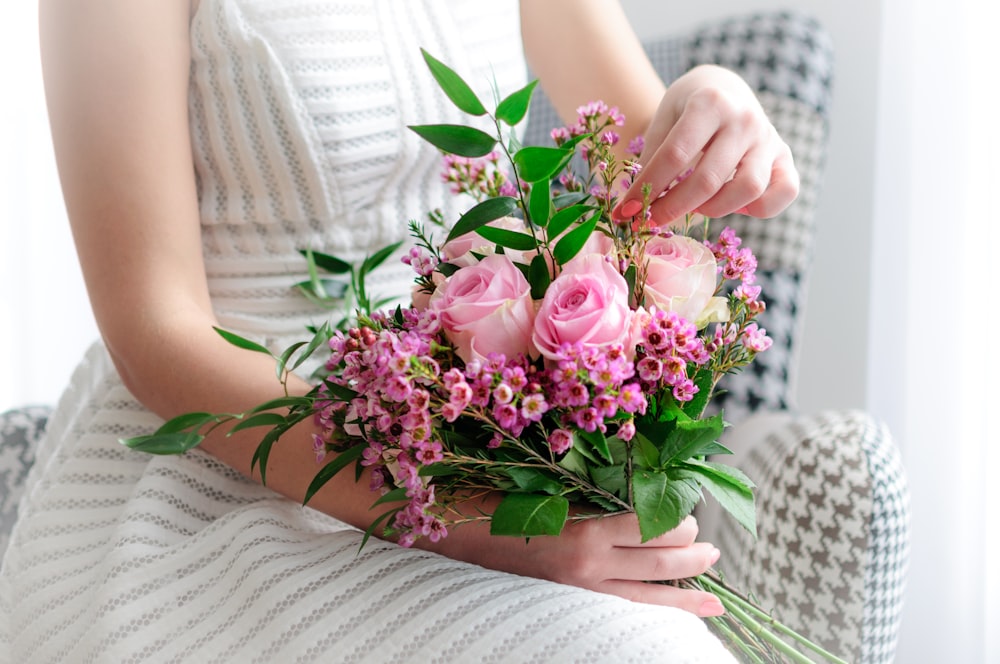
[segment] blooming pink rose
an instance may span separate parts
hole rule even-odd
[[[496,252],[496,245],[475,232],[471,231],[445,243],[441,248],[441,253],[445,261],[456,266],[463,267],[475,264],[479,260],[472,254],[488,255]],[[489,226],[514,231],[525,232],[525,226],[524,221],[513,217],[503,217],[486,224]],[[504,252],[514,260],[521,260],[521,253],[506,248]]]
[[[715,256],[709,248],[694,239],[679,234],[668,237],[653,237],[646,246],[647,270],[644,295],[644,303],[662,310],[675,312],[680,316],[698,325],[719,319],[720,314],[725,321],[728,316],[728,308],[723,312],[713,300],[717,284],[717,264]]]
[[[533,341],[539,352],[548,359],[556,359],[556,352],[563,343],[578,343],[586,347],[604,348],[615,343],[622,343],[629,353],[634,347],[633,314],[628,305],[629,289],[625,279],[601,254],[588,254],[567,264],[560,275],[550,284],[535,319]]]
[[[446,336],[455,346],[457,354],[466,362],[476,359],[484,359],[491,352],[502,353],[509,359],[519,354],[538,355],[531,340],[535,311],[528,283],[521,271],[503,254],[491,254],[475,264],[460,269],[442,283],[431,297],[429,306],[438,311],[441,324]]]

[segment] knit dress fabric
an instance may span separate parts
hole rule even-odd
[[[362,532],[282,497],[196,450],[179,457],[156,457],[125,449],[119,439],[151,432],[162,422],[128,392],[99,342],[84,357],[47,428],[0,574],[0,662],[657,662],[727,662],[733,660],[700,620],[680,610],[646,605],[559,584],[497,572],[374,539],[359,551]],[[440,155],[407,129],[407,124],[468,122],[440,92],[419,55],[420,46],[457,69],[489,104],[494,84],[505,95],[525,83],[516,3],[433,0],[203,0],[191,23],[190,119],[200,202],[206,272],[219,322],[279,351],[324,317],[291,286],[307,276],[300,249],[313,248],[353,261],[406,235],[407,222],[439,207],[453,220],[463,207],[440,182]],[[405,299],[411,279],[409,268],[394,260],[370,281],[372,291]]]

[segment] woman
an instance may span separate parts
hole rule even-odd
[[[644,170],[618,212],[629,217],[643,182],[659,191],[697,160],[693,174],[653,206],[654,219],[664,223],[694,209],[716,217],[741,209],[760,218],[779,213],[797,194],[797,178],[788,148],[777,136],[750,90],[733,74],[717,68],[699,67],[666,89],[651,68],[619,8],[597,0],[523,0],[519,10],[512,2],[236,0],[110,0],[101,4],[41,0],[43,60],[54,142],[69,216],[103,343],[89,351],[49,426],[0,578],[0,633],[11,661],[312,661],[654,659],[727,662],[728,656],[694,616],[719,615],[723,607],[709,594],[642,582],[693,576],[714,563],[720,553],[709,543],[697,543],[694,520],[642,546],[634,518],[618,517],[572,524],[559,538],[491,538],[483,527],[468,525],[420,551],[372,541],[359,554],[360,532],[372,519],[367,483],[340,476],[312,499],[310,511],[298,505],[316,469],[309,423],[292,432],[269,464],[267,489],[251,478],[254,433],[209,437],[199,451],[177,458],[154,458],[126,450],[117,439],[147,432],[163,419],[186,411],[238,412],[280,393],[269,361],[226,344],[211,328],[221,325],[280,349],[321,315],[289,288],[306,269],[296,249],[308,247],[354,258],[405,235],[405,221],[435,207],[458,213],[437,180],[438,156],[404,128],[408,124],[460,121],[421,66],[418,46],[456,66],[486,97],[493,78],[504,93],[523,85],[523,52],[559,111],[568,119],[578,104],[601,97],[625,111],[632,132],[646,127]],[[410,278],[403,267],[386,270],[379,287],[386,293],[405,294]]]

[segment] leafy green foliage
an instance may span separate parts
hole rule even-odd
[[[512,127],[520,123],[524,118],[529,108],[532,95],[537,85],[538,81],[534,80],[524,87],[503,99],[497,107],[495,115],[497,119]]]
[[[436,81],[451,101],[461,110],[471,115],[481,116],[486,114],[486,109],[467,83],[453,70],[432,56],[426,50],[421,49],[422,56]]]
[[[573,151],[558,148],[535,146],[528,146],[517,151],[514,156],[514,163],[519,177],[526,181],[532,182],[547,181],[551,179],[562,170],[572,157]]]
[[[506,196],[502,196],[484,200],[476,205],[461,216],[452,229],[447,238],[448,242],[467,233],[475,231],[490,222],[512,214],[518,209],[518,203],[516,199]]]
[[[441,124],[437,125],[410,125],[410,129],[435,146],[445,152],[465,157],[474,158],[485,156],[493,150],[496,145],[496,139],[489,134],[477,129],[460,125]]]
[[[560,534],[568,516],[569,501],[564,497],[556,495],[543,495],[527,493],[509,493],[498,505],[491,518],[491,534],[528,537],[544,535],[556,535]]]

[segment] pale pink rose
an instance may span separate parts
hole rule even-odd
[[[670,237],[653,237],[646,246],[647,269],[644,296],[644,303],[662,310],[675,312],[680,316],[694,323],[705,322],[705,313],[711,313],[713,319],[717,318],[718,308],[713,300],[717,284],[717,265],[715,257],[710,249],[696,240],[682,235],[674,235]]]
[[[533,340],[539,352],[548,359],[556,359],[556,352],[562,343],[578,343],[586,347],[605,348],[612,344],[621,343],[629,353],[634,347],[633,314],[628,305],[629,289],[625,279],[601,254],[587,254],[570,262],[550,285],[541,304],[535,320]]]
[[[522,273],[505,255],[491,254],[475,264],[460,269],[442,283],[431,297],[429,306],[438,311],[441,324],[447,337],[455,346],[457,354],[466,362],[476,359],[483,360],[490,352],[503,353],[508,359],[520,354],[538,356],[531,340],[535,311],[530,292],[530,286]]]
[[[472,254],[487,255],[496,253],[496,245],[483,237],[473,230],[445,243],[440,249],[443,258],[446,262],[461,267],[465,267],[475,264],[479,260]],[[489,226],[506,230],[521,232],[526,232],[524,221],[513,217],[503,217],[486,224]],[[504,252],[514,260],[521,262],[522,258],[520,253],[506,248]]]

